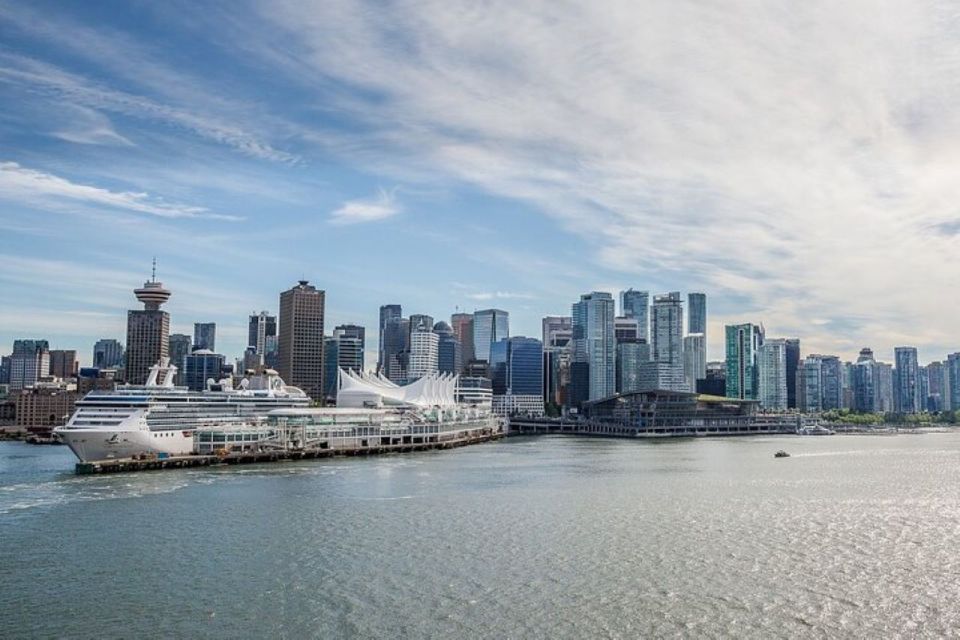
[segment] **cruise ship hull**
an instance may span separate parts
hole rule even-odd
[[[56,428],[55,432],[70,448],[81,462],[87,462],[121,458],[129,458],[136,455],[165,453],[171,455],[184,455],[193,453],[194,445],[194,435],[192,431],[164,431],[136,430]]]

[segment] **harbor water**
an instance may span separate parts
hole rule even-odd
[[[517,438],[441,452],[97,476],[75,476],[69,449],[0,442],[0,638],[62,637],[511,638],[756,637],[939,637],[954,634],[960,625],[960,432],[916,435],[689,439],[656,442],[558,436]],[[791,458],[774,459],[777,449],[789,450]]]

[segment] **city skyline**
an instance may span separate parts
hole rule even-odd
[[[40,332],[25,330],[10,332],[11,339],[6,344],[0,343],[0,356],[9,356],[14,351],[10,345],[19,340],[45,340],[58,349],[74,350],[80,367],[92,366],[96,349],[101,341],[117,341],[123,352],[127,347],[123,339],[126,328],[126,313],[137,308],[135,303],[128,303],[121,313],[121,331],[116,335],[98,335],[87,344],[60,343],[46,336],[58,335],[56,331]],[[252,318],[264,313],[270,314],[275,322],[278,311],[263,310],[249,312],[241,317],[241,322],[236,323],[233,318],[227,318],[223,325],[230,327],[228,334],[230,338],[223,341],[229,347],[221,349],[219,337],[216,351],[224,356],[228,362],[242,359],[249,345],[233,347],[248,342],[250,333],[249,323]],[[916,352],[916,362],[922,365],[943,360],[949,355],[958,351],[960,347],[948,348],[946,352],[925,354],[924,349],[908,343],[896,345],[886,352],[865,342],[856,348],[855,353],[830,354],[838,357],[840,361],[856,362],[858,356],[864,348],[878,353],[878,361],[895,363],[897,350],[910,349]],[[169,333],[172,337],[179,334],[179,328],[187,333],[183,337],[189,339],[196,331],[198,326],[212,326],[220,336],[220,321],[205,323],[177,319],[169,313]],[[364,366],[376,371],[379,355],[379,332],[375,330],[365,337]],[[707,353],[706,362],[724,362],[727,357],[727,347],[724,340],[715,336],[707,341]],[[509,309],[495,309],[479,306],[468,312],[459,308],[447,315],[432,315],[428,313],[413,313],[414,318],[421,317],[446,322],[459,313],[472,316],[475,312],[505,311],[508,316],[512,315]],[[537,321],[541,326],[529,331],[509,331],[510,336],[540,338],[543,322],[550,318],[570,318],[569,311],[561,313],[539,317]],[[599,292],[613,296],[615,310],[618,319],[623,319],[622,294],[630,288],[619,291]],[[707,314],[707,326],[717,328],[722,336],[728,327],[734,324],[713,319],[712,314]],[[654,297],[675,295],[669,292],[659,293],[650,292],[648,309],[649,319],[648,332],[653,322]],[[819,355],[818,351],[807,346],[809,338],[800,335],[803,346],[801,358],[811,355]],[[336,321],[337,328],[355,325],[362,328],[369,328],[368,323],[347,321]],[[177,297],[175,290],[172,296],[162,305],[165,312]],[[330,318],[340,317],[335,308],[327,307],[325,312]],[[688,315],[688,301],[682,300],[683,314]],[[200,317],[216,317],[214,313],[200,311]],[[381,306],[403,307],[403,303],[387,303]],[[781,335],[782,331],[768,331],[770,336]],[[693,295],[710,297],[708,293],[698,292]],[[375,329],[380,323],[375,320],[370,323]],[[690,334],[684,330],[684,338],[699,334]],[[332,337],[332,330],[325,332],[326,337]],[[754,324],[765,325],[761,319]],[[242,331],[233,331],[237,327],[242,327]],[[168,289],[172,287],[157,282]],[[281,292],[274,292],[274,298]]]
[[[555,16],[545,4],[463,10],[454,1],[365,11],[359,4],[209,6],[202,19],[171,7],[86,6],[39,2],[3,6],[0,81],[5,118],[0,125],[0,298],[19,309],[0,318],[0,354],[26,333],[77,352],[87,365],[93,341],[122,335],[130,282],[144,281],[144,256],[157,255],[163,279],[178,292],[168,304],[172,332],[190,335],[193,322],[216,322],[219,351],[242,354],[247,315],[263,308],[275,313],[278,288],[304,277],[330,293],[330,325],[353,322],[375,328],[377,308],[388,301],[443,319],[455,311],[499,307],[511,312],[512,334],[536,336],[541,317],[561,314],[584,291],[705,291],[710,298],[707,359],[720,360],[724,325],[763,321],[773,335],[802,337],[805,351],[851,358],[866,345],[890,360],[895,346],[916,345],[923,363],[958,350],[955,323],[960,303],[950,292],[960,273],[953,255],[960,223],[952,205],[960,194],[949,168],[959,131],[950,112],[955,35],[947,18],[913,3],[893,2],[880,17],[857,7],[776,6],[716,12],[691,3],[625,4],[616,12],[586,6]],[[848,33],[865,34],[855,47]]]

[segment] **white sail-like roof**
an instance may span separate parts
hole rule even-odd
[[[337,399],[337,406],[352,408],[391,406],[434,407],[450,407],[456,405],[456,388],[458,375],[443,373],[436,373],[423,377],[412,383],[404,386],[399,386],[379,374],[340,369]]]

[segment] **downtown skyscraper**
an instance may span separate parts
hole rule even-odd
[[[259,313],[250,315],[248,321],[248,331],[247,346],[253,349],[256,354],[260,356],[265,356],[267,351],[268,339],[277,335],[277,320],[275,316],[266,311],[262,311]]]
[[[301,389],[317,402],[324,398],[323,367],[325,300],[325,292],[317,289],[306,280],[300,280],[296,286],[281,293],[280,299],[278,372],[286,383]]]
[[[169,333],[170,321],[169,314],[159,308],[171,297],[171,292],[163,287],[162,283],[156,281],[154,274],[150,280],[134,291],[137,298],[144,306],[143,310],[128,310],[127,324],[126,381],[131,384],[144,385],[149,377],[150,368],[169,356]]]
[[[702,293],[688,293],[688,311],[687,334],[702,334],[706,337],[707,329],[707,309],[706,294]]]
[[[212,352],[216,352],[216,324],[212,322],[194,323],[194,329],[193,350],[208,350]]]
[[[759,349],[763,342],[764,334],[762,326],[749,323],[735,325],[727,325],[725,338],[726,358],[726,396],[732,398],[754,400],[758,398],[758,383],[757,358]]]
[[[11,390],[20,390],[32,386],[41,378],[49,375],[50,367],[50,355],[49,344],[47,340],[15,340],[12,353],[9,360],[9,371],[7,375]]]
[[[118,367],[122,365],[124,358],[124,347],[117,339],[105,339],[97,340],[94,346],[92,363],[94,368],[103,369],[110,369]]]
[[[478,361],[490,363],[490,349],[493,344],[509,336],[509,316],[508,312],[498,309],[477,310],[473,315],[474,358]]]
[[[598,292],[581,295],[580,301],[572,305],[573,361],[571,365],[571,404],[579,404],[585,401],[598,399],[614,394],[616,387],[616,374],[615,359],[616,349],[615,326],[615,307],[613,297],[608,293]]]
[[[905,347],[895,347],[894,378],[894,412],[906,414],[918,413],[924,408],[921,399],[920,373],[919,369],[917,348]]]
[[[640,387],[644,390],[657,390],[689,391],[690,387],[684,373],[683,344],[683,305],[679,291],[655,296],[650,310],[650,361],[641,364]]]
[[[638,328],[638,339],[649,342],[649,291],[638,291],[631,288],[620,292],[620,312],[623,317],[633,318],[637,320]]]
[[[454,336],[460,345],[460,354],[461,368],[475,359],[474,349],[473,326],[474,321],[473,314],[457,312],[451,315],[450,326]]]
[[[775,411],[787,410],[787,348],[785,339],[770,339],[764,341],[759,347],[757,354],[757,397],[763,409]]]

